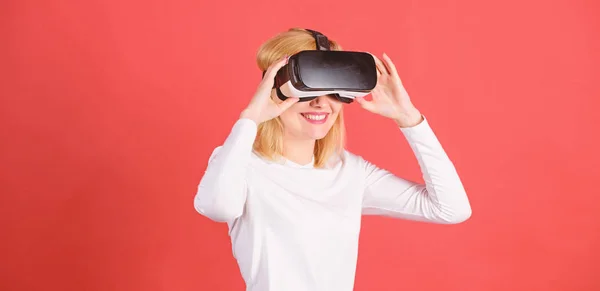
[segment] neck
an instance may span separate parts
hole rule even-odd
[[[305,165],[310,163],[313,159],[314,154],[315,140],[305,139],[301,139],[285,138],[283,145],[283,156],[287,159],[293,162],[301,165]]]

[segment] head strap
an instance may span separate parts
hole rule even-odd
[[[316,42],[316,49],[319,50],[330,50],[330,43],[327,37],[321,33],[317,31],[309,29],[304,29],[307,31],[311,33]]]
[[[329,40],[328,39],[325,35],[315,30],[307,29],[304,30],[309,31],[315,40],[316,44],[316,50],[327,51],[331,49]],[[263,78],[266,72],[266,71],[262,71],[262,76]]]

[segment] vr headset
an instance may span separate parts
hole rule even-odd
[[[344,103],[352,103],[355,98],[364,96],[370,93],[377,83],[377,71],[374,57],[368,53],[351,51],[332,51],[327,37],[316,31],[306,29],[312,34],[316,41],[316,49],[303,51],[291,56],[286,64],[277,73],[273,84],[279,99],[284,100],[290,97],[298,97],[300,103],[312,100],[319,96],[329,95]]]

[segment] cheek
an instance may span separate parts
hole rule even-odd
[[[343,105],[341,102],[336,102],[332,104],[331,105],[331,106],[333,113],[337,116],[342,109]]]
[[[342,104],[334,104],[336,105],[332,106],[333,116],[334,118],[332,119],[336,120],[340,114],[342,109]]]
[[[279,116],[284,126],[289,125],[292,120],[294,114],[289,111],[285,111]]]
[[[298,109],[293,106],[282,113],[281,112],[280,118],[281,120],[284,125],[290,125],[296,123],[298,123],[299,117],[299,113]]]

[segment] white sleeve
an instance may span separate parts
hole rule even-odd
[[[380,215],[411,220],[444,224],[451,224],[463,222],[471,216],[471,207],[463,185],[452,162],[448,157],[429,125],[428,121],[425,119],[417,125],[409,128],[400,128],[417,159],[425,184],[416,183],[397,176],[384,169],[378,167],[367,161],[362,160],[362,165],[365,175],[365,189],[363,199],[363,215]]]
[[[236,121],[230,133],[222,146],[215,148],[210,157],[204,174],[198,186],[194,201],[194,206],[196,211],[214,221],[221,222],[229,222],[242,215],[246,199],[246,179],[247,167],[250,162],[253,144],[257,133],[257,126],[255,122],[249,119],[242,118]]]

